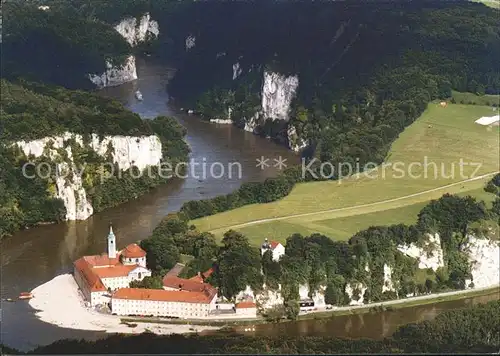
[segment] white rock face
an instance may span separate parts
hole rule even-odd
[[[186,51],[188,51],[194,47],[196,43],[196,37],[192,35],[189,35],[185,40],[185,47]]]
[[[350,301],[349,305],[362,305],[364,302],[364,294],[367,289],[362,283],[358,283],[352,287],[350,283],[348,283],[345,288],[345,291],[351,301]],[[353,299],[354,290],[357,289],[360,291],[358,299]]]
[[[300,152],[301,151],[308,146],[308,142],[304,140],[299,138],[296,132],[296,129],[293,125],[289,125],[287,130],[288,144],[290,149],[296,152]]]
[[[83,139],[81,135],[67,132],[60,136],[48,137],[31,141],[19,141],[15,143],[27,157],[31,155],[37,158],[43,156],[60,161],[57,165],[56,180],[56,197],[62,199],[67,211],[66,220],[85,220],[93,214],[93,208],[88,199],[81,179],[84,167],[77,167],[74,162],[71,147],[64,147],[65,140],[74,139],[78,145],[83,146]],[[105,136],[102,141],[94,134],[91,139],[90,145],[92,149],[102,156],[106,155],[110,143],[113,149],[112,156],[113,162],[117,164],[121,170],[128,170],[132,165],[142,170],[149,166],[159,164],[162,157],[162,144],[157,136],[134,137],[130,136]],[[61,149],[65,150],[67,158],[61,157]]]
[[[472,281],[474,284],[474,288],[483,288],[498,285],[500,284],[500,247],[498,242],[486,239],[480,239],[473,237],[469,237],[469,242],[464,250],[468,253],[471,266]],[[470,282],[468,280],[467,286]]]
[[[252,298],[258,302],[262,309],[266,309],[271,308],[277,305],[283,305],[284,301],[281,292],[281,285],[278,285],[278,290],[273,290],[267,289],[264,284],[262,293],[256,294],[254,292],[249,285],[245,290],[238,293],[235,298],[237,302],[248,298]],[[324,294],[327,286],[320,286],[319,291],[314,292],[312,299],[315,303],[315,307],[323,307],[327,304],[325,304]],[[299,296],[301,300],[309,299],[309,285],[299,285]]]
[[[233,64],[232,68],[233,70],[233,75],[232,79],[234,80],[238,78],[241,75],[242,71],[242,70],[238,61],[237,63]]]
[[[386,264],[385,263],[383,267],[384,271],[384,283],[382,287],[382,292],[389,291],[393,291],[395,290],[393,285],[392,278],[392,271],[391,267]]]
[[[277,73],[265,71],[263,77],[263,84],[261,94],[261,109],[252,117],[246,120],[244,130],[253,133],[257,127],[260,121],[269,119],[272,120],[284,120],[288,122],[291,103],[296,94],[299,83],[298,76],[291,76],[287,77]],[[299,151],[308,144],[297,138],[295,127],[291,126],[288,131],[289,143],[289,147],[295,151]],[[238,62],[233,67],[233,80],[237,78],[241,73],[241,69]]]
[[[137,75],[135,57],[131,55],[132,56],[127,57],[125,64],[121,67],[117,67],[113,66],[110,62],[106,62],[106,71],[101,74],[89,74],[88,76],[91,82],[95,84],[99,88],[121,85],[121,84],[137,79]]]
[[[249,132],[254,133],[258,125],[258,118],[255,116],[254,116],[249,119],[245,121],[245,123],[244,130]]]
[[[435,235],[427,234],[428,239],[425,242],[423,247],[419,247],[414,244],[406,245],[401,245],[397,247],[398,250],[410,257],[417,259],[419,262],[418,268],[423,269],[430,268],[435,271],[439,268],[444,266],[443,251],[441,247],[440,236],[436,233]]]
[[[135,17],[129,17],[121,20],[119,24],[115,26],[115,30],[121,34],[127,41],[132,47],[140,43],[150,39],[156,38],[159,34],[159,26],[157,22],[151,19],[150,13],[146,13],[140,18],[139,22]]]
[[[105,155],[108,149],[110,142],[114,150],[112,155],[114,164],[116,162],[121,170],[126,170],[135,165],[139,170],[143,170],[149,166],[158,165],[162,157],[162,145],[160,139],[155,135],[139,137],[135,136],[105,136],[101,142],[95,133],[92,137],[91,148],[100,155]]]
[[[292,100],[295,96],[299,83],[298,76],[291,76],[287,77],[277,73],[264,71],[264,78],[262,90],[262,110],[261,114],[264,119],[281,120],[288,120],[288,117]]]
[[[122,35],[131,46],[135,46],[140,43],[157,37],[159,34],[159,27],[157,22],[151,19],[150,14],[146,13],[138,20],[132,17],[124,18],[119,24],[115,26],[115,30]],[[122,84],[137,79],[137,74],[135,58],[133,55],[130,55],[122,67],[113,66],[110,62],[106,62],[106,71],[101,74],[89,74],[88,77],[98,88],[121,85]]]
[[[326,289],[326,286],[320,286],[319,290],[313,293],[312,298],[311,298],[314,302],[314,306],[317,307],[323,307],[326,305],[325,300],[324,294]],[[307,285],[300,285],[299,288],[299,296],[301,300],[309,299],[309,286]]]
[[[264,289],[263,292],[257,295],[255,300],[259,305],[261,309],[268,309],[278,305],[283,305],[284,301],[281,295],[280,291],[276,291],[267,289]]]

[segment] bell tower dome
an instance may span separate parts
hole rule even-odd
[[[110,228],[109,233],[107,238],[108,244],[108,257],[111,258],[116,258],[116,238],[113,232],[112,226],[110,223]]]

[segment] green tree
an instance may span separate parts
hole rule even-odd
[[[254,290],[260,288],[262,284],[261,267],[261,259],[260,252],[255,248],[250,245],[248,239],[243,235],[235,231],[231,230],[224,234],[222,241],[222,246],[216,261],[217,267],[217,275],[218,283],[221,292],[226,298],[231,299],[239,292],[245,289],[247,285],[251,286]]]
[[[174,242],[173,238],[162,236],[154,236],[152,237],[141,241],[140,246],[147,254],[147,262],[148,268],[157,273],[163,270],[167,270],[173,267],[180,259],[180,253]]]
[[[130,287],[133,288],[157,289],[163,289],[162,277],[160,276],[147,276],[141,281],[135,280],[130,283]]]

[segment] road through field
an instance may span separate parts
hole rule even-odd
[[[212,233],[218,232],[222,230],[236,229],[253,225],[295,218],[298,218],[336,212],[363,208],[385,204],[427,194],[448,188],[454,186],[477,180],[492,176],[500,172],[500,171],[496,171],[485,174],[443,186],[399,197],[376,202],[340,208],[331,209],[314,212],[295,214],[271,218],[261,219],[239,224],[227,226],[211,230]]]

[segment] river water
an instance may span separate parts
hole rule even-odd
[[[228,125],[217,125],[204,122],[195,117],[181,113],[169,105],[166,84],[175,71],[163,65],[140,59],[137,62],[139,80],[101,91],[103,95],[115,98],[146,119],[160,115],[172,115],[188,129],[187,140],[192,150],[191,159],[197,164],[189,178],[175,180],[133,201],[94,215],[86,221],[42,226],[21,232],[1,242],[1,292],[2,300],[1,331],[1,343],[24,350],[65,338],[81,338],[94,339],[104,336],[104,333],[59,328],[40,321],[35,317],[33,309],[25,301],[3,302],[5,298],[16,298],[20,292],[30,290],[60,274],[70,271],[73,261],[83,255],[100,253],[106,250],[106,239],[109,223],[113,223],[118,245],[122,246],[148,237],[161,218],[170,212],[177,211],[185,201],[208,198],[228,193],[238,188],[244,181],[260,181],[280,172],[272,166],[263,170],[255,165],[261,157],[269,158],[271,163],[280,156],[286,159],[288,164],[298,163],[301,159],[286,148]],[[325,321],[304,321],[271,326],[263,325],[257,327],[254,333],[264,335],[285,333],[289,335],[319,334],[352,337],[369,337],[378,338],[391,334],[398,325],[433,317],[441,311],[498,298],[494,296],[468,299],[456,302],[357,316],[338,317]],[[221,178],[204,176],[203,169],[209,171],[214,162],[221,162],[213,169],[219,174],[221,165],[227,173]],[[145,99],[141,102],[137,101],[133,93],[139,89]],[[241,165],[241,177],[239,177],[236,162]],[[233,168],[229,174],[230,163]],[[244,332],[243,328],[236,331]]]

